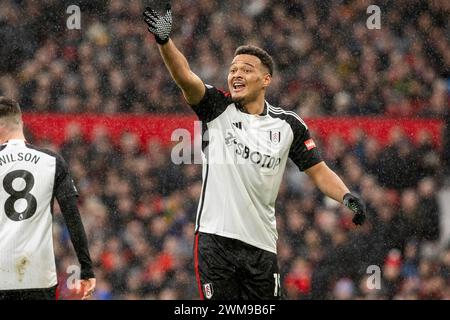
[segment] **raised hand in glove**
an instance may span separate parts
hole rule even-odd
[[[366,218],[366,208],[364,202],[358,197],[349,193],[347,193],[346,195],[345,193],[343,200],[343,204],[354,212],[355,214],[352,220],[355,225],[362,225],[364,222]]]
[[[143,14],[145,22],[148,24],[148,29],[155,37],[156,42],[161,45],[168,42],[172,27],[172,17],[170,1],[166,6],[166,13],[162,16],[155,12],[155,10],[149,7],[147,7]]]

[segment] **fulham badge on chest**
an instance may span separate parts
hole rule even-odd
[[[270,140],[272,143],[277,144],[279,143],[281,138],[281,134],[279,130],[270,130],[269,132]]]

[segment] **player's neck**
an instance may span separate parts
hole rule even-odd
[[[11,133],[7,133],[0,136],[0,144],[3,144],[9,141],[10,140],[26,140],[22,132],[9,132]]]
[[[255,100],[248,103],[243,104],[242,106],[246,111],[247,113],[255,115],[259,115],[263,113],[265,104],[264,95],[262,95],[255,99]]]

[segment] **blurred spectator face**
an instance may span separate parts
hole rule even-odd
[[[398,127],[393,127],[395,128],[392,128],[389,134],[389,143],[391,146],[395,146],[399,144],[403,141],[406,141],[407,139],[404,132],[402,128]]]
[[[419,290],[420,286],[420,279],[416,277],[407,277],[402,283],[401,289],[400,291],[400,295],[397,295],[396,299],[405,299],[409,300],[413,299],[417,299],[417,294]]]
[[[200,198],[202,187],[202,182],[200,181],[198,181],[191,184],[188,189],[188,193],[189,197],[195,201]]]
[[[64,62],[60,60],[57,60],[50,64],[50,73],[53,79],[56,80],[60,81],[63,80],[66,71]]]
[[[401,270],[401,254],[399,250],[397,249],[392,249],[389,253],[387,257],[384,265],[383,274],[384,278],[390,281],[392,281],[398,278],[400,274]]]
[[[170,236],[171,237],[167,237],[163,244],[163,252],[164,252],[173,256],[176,256],[179,252],[179,242],[176,237]]]
[[[444,115],[448,106],[448,98],[446,85],[444,80],[440,79],[433,81],[433,90],[432,95],[430,99],[430,106],[434,114],[438,116],[440,115]]]
[[[170,288],[165,288],[159,293],[158,297],[158,300],[176,300],[180,298],[178,293],[176,289]]]
[[[417,248],[417,243],[413,241],[409,241],[411,242],[408,242],[405,248],[405,252],[404,253],[405,259],[415,259],[417,256],[418,246]]]
[[[19,20],[19,11],[16,9],[18,8],[11,3],[13,2],[5,1],[7,2],[2,2],[0,6],[0,20],[6,20],[8,24],[15,25]]]
[[[95,93],[99,90],[99,86],[98,77],[93,73],[91,73],[84,77],[83,82],[84,87],[87,92],[90,93],[94,94]]]
[[[408,140],[404,140],[398,144],[399,157],[403,158],[406,157],[411,154],[412,150],[412,147]]]
[[[140,270],[134,269],[136,270],[131,271],[130,274],[127,279],[127,290],[134,293],[137,293],[140,288],[142,283],[143,277],[142,271]],[[138,296],[134,299],[139,299],[139,296]]]
[[[89,96],[88,100],[86,103],[86,112],[97,113],[95,112],[100,112],[102,104],[102,100],[101,96],[97,93],[93,93],[95,94]]]
[[[64,83],[64,90],[66,94],[77,94],[78,92],[79,84],[78,79],[74,76],[73,76],[66,78],[66,79]]]
[[[368,285],[370,282],[369,276],[364,276],[361,280],[359,284],[359,290],[360,292],[365,298],[370,300],[379,299],[380,290]]]
[[[333,245],[336,246],[342,245],[346,243],[347,241],[347,236],[345,232],[342,232],[344,231],[340,229],[336,229],[332,234],[331,236],[332,236]]]
[[[62,101],[62,108],[61,108],[64,112],[71,113],[76,113],[80,111],[81,107],[81,101],[78,95],[69,95],[71,96],[66,96]]]
[[[153,236],[158,237],[163,237],[165,234],[168,228],[168,224],[166,220],[162,217],[156,217],[151,224],[150,228],[150,232]]]
[[[334,97],[334,107],[336,114],[337,115],[346,113],[350,107],[351,101],[351,96],[346,91],[342,91],[337,93]]]
[[[426,130],[422,130],[418,133],[417,140],[418,144],[421,146],[432,146],[433,144],[432,136],[430,132]]]
[[[419,265],[419,271],[421,278],[428,278],[432,273],[432,265],[430,261],[426,260],[422,260]]]
[[[321,231],[332,235],[335,230],[337,223],[337,218],[335,214],[331,211],[327,210],[321,210],[316,213],[316,224],[320,229]]]
[[[118,112],[119,108],[119,104],[118,99],[112,98],[112,97],[108,99],[107,99],[105,103],[104,112],[107,113],[114,113]]]
[[[306,232],[305,236],[305,240],[308,246],[313,247],[320,246],[321,240],[319,233],[314,229],[310,229]]]
[[[39,90],[49,90],[51,85],[51,81],[50,77],[48,73],[41,73],[37,78],[38,91]]]
[[[118,201],[118,209],[119,213],[123,214],[127,214],[131,213],[134,209],[134,203],[131,198],[127,197],[121,197]]]
[[[15,100],[19,100],[19,87],[16,81],[16,79],[9,75],[4,75],[6,76],[0,76],[0,95],[6,96],[10,98]]]
[[[305,259],[301,258],[296,258],[292,265],[291,270],[286,277],[285,282],[286,288],[291,294],[295,295],[299,293],[304,294],[309,293],[311,284],[311,267],[309,263]]]
[[[100,144],[106,142],[110,142],[110,136],[109,132],[107,128],[101,125],[98,125],[93,128],[92,137],[93,135],[92,139],[93,143],[98,144]]]
[[[423,282],[421,289],[421,294],[424,299],[441,299],[444,292],[445,287],[445,283],[443,278],[437,275],[436,275],[424,281]]]
[[[294,253],[291,246],[287,243],[284,241],[278,241],[277,253],[280,263],[286,262],[290,260],[294,257]]]
[[[246,103],[253,101],[261,94],[261,90],[265,90],[270,83],[271,79],[266,67],[263,66],[260,59],[255,56],[246,54],[239,54],[233,59],[228,76],[228,85],[233,101],[237,102]]]
[[[353,298],[354,292],[354,284],[352,280],[347,278],[346,278],[338,280],[333,290],[333,294],[335,299],[338,300],[347,300]]]
[[[394,215],[393,212],[393,208],[390,206],[385,205],[381,207],[380,207],[378,211],[378,215],[381,221],[386,222],[390,222]]]
[[[50,95],[48,91],[38,91],[34,94],[32,102],[34,106],[37,110],[48,110],[48,108],[50,104]]]
[[[425,198],[429,198],[434,196],[435,190],[435,183],[433,179],[434,178],[428,177],[421,180],[418,185],[418,191],[421,197]]]
[[[123,75],[120,71],[115,69],[114,71],[113,69],[109,75],[109,79],[111,87],[111,92],[114,94],[120,93],[124,91],[125,87],[125,81]]]
[[[79,124],[75,122],[71,122],[66,128],[65,133],[65,137],[66,141],[80,139],[82,138],[82,133],[80,124]]]
[[[306,222],[303,215],[297,212],[290,212],[287,216],[287,228],[292,231],[295,232],[300,232],[304,230],[306,226]]]
[[[340,135],[336,134],[332,134],[329,138],[328,143],[328,157],[332,159],[337,159],[343,157],[346,152],[347,148],[347,145],[345,141]]]
[[[361,180],[362,175],[363,177],[363,172],[361,167],[359,165],[355,164],[348,166],[347,176],[350,184],[358,185]]]
[[[88,43],[85,42],[81,44],[78,49],[78,55],[80,60],[83,61],[87,62],[91,61],[91,60],[93,53],[93,47]]]
[[[361,178],[360,184],[361,186],[361,192],[362,194],[366,193],[367,194],[363,197],[366,199],[368,199],[369,194],[376,186],[375,178],[373,176],[366,174]]]
[[[442,258],[445,265],[449,267],[450,267],[450,247],[448,247],[442,254]]]
[[[416,210],[418,203],[418,199],[419,201],[417,194],[414,190],[410,189],[405,191],[404,191],[401,197],[401,203],[402,209],[406,212],[412,212]]]

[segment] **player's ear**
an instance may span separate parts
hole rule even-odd
[[[266,88],[270,85],[272,78],[272,76],[268,73],[266,73],[263,78],[263,87]]]

